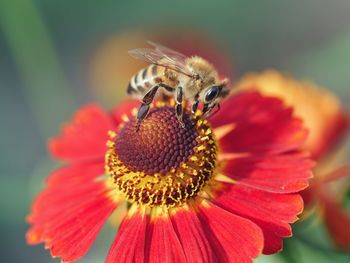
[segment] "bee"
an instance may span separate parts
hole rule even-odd
[[[191,111],[193,115],[197,111],[199,104],[203,104],[202,113],[204,118],[208,116],[216,106],[217,110],[215,113],[220,110],[220,101],[229,94],[228,83],[228,79],[221,80],[217,71],[214,66],[204,59],[198,56],[194,56],[188,57],[176,51],[153,42],[147,42],[154,48],[142,48],[129,50],[129,54],[133,57],[151,63],[148,67],[142,69],[131,78],[127,90],[128,95],[134,98],[140,99],[142,102],[137,114],[138,123],[146,118],[149,112],[151,103],[156,96],[163,96],[167,97],[172,96],[175,98],[175,113],[178,120],[182,127],[184,127],[183,116],[183,101],[186,100],[191,104]]]

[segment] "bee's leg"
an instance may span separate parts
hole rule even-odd
[[[217,110],[211,115],[213,115],[220,111],[221,107],[219,103],[217,105]]]
[[[146,118],[149,112],[150,108],[150,104],[141,104],[141,106],[140,106],[138,111],[137,116],[138,121],[141,121]]]
[[[199,101],[197,98],[192,105],[192,106],[191,110],[192,114],[195,114],[198,108],[199,102]]]
[[[178,86],[176,90],[176,99],[175,112],[178,120],[182,128],[186,127],[185,126],[185,124],[183,122],[183,104],[182,106],[183,98],[183,91],[182,87]]]
[[[143,104],[151,104],[160,86],[161,85],[156,85],[152,87],[144,96],[142,100]]]
[[[214,109],[215,106],[217,106],[217,107],[216,111],[211,111],[209,114],[208,112],[207,118],[209,118],[216,114],[216,113],[220,111],[221,107],[219,103],[218,103],[214,105],[212,109]]]
[[[150,89],[144,96],[142,100],[142,103],[138,111],[137,115],[138,123],[146,118],[148,114],[150,109],[150,105],[152,102],[159,88],[159,85],[156,85]]]
[[[218,112],[220,109],[221,108],[219,103],[209,106],[207,105],[208,104],[204,105],[202,118],[207,118],[207,119],[209,118]],[[215,112],[211,111],[217,106],[217,110]]]

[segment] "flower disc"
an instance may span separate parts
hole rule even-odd
[[[207,121],[185,111],[183,119],[186,128],[182,128],[175,115],[173,107],[164,106],[153,108],[146,119],[138,124],[135,117],[121,124],[115,132],[111,132],[111,139],[108,143],[108,150],[106,156],[106,167],[108,172],[113,178],[119,190],[125,193],[128,199],[134,201],[151,206],[173,206],[182,204],[187,199],[196,195],[208,181],[215,169],[217,148],[212,130]]]

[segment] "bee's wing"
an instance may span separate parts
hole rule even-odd
[[[170,56],[175,57],[179,60],[182,60],[184,62],[186,60],[187,56],[179,52],[164,46],[158,43],[153,42],[151,41],[147,41],[147,43],[155,48],[155,49],[160,51],[161,53],[166,54]]]
[[[186,66],[185,61],[187,57],[179,52],[175,51],[154,43],[149,43],[156,48],[154,49],[146,48],[142,48],[129,50],[129,54],[133,57],[137,59],[143,60],[150,63],[165,67],[186,75],[191,76],[193,73],[189,70],[188,70]]]

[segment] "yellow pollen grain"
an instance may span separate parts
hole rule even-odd
[[[197,150],[200,151],[205,150],[205,146],[203,145],[201,145],[197,147]]]
[[[121,117],[124,122],[125,122],[129,121],[129,117],[125,114],[123,114],[122,117]]]
[[[109,130],[108,132],[108,136],[112,139],[116,138],[117,135],[116,134],[114,131]]]
[[[209,135],[212,134],[212,130],[210,129],[208,129],[205,133],[205,135]]]
[[[197,156],[191,156],[190,159],[192,161],[197,161],[198,160]]]
[[[132,116],[134,116],[134,118],[137,114],[138,110],[135,108],[134,107],[131,111]]]

